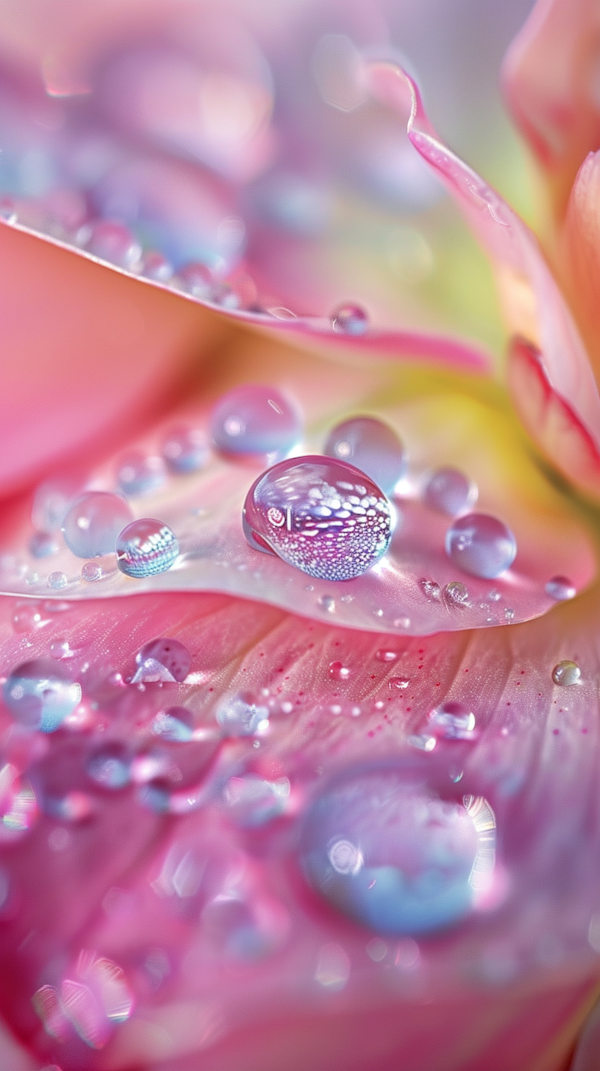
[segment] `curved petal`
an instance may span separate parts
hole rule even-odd
[[[559,219],[563,217],[574,178],[588,152],[597,148],[600,140],[600,107],[598,93],[598,60],[600,53],[600,16],[594,0],[538,0],[530,16],[509,50],[504,63],[504,84],[507,100],[514,117],[534,152],[548,182],[552,207]]]
[[[2,991],[2,1012],[19,1038],[41,1061],[59,1062],[64,1070],[150,1066],[162,1069],[215,1068],[277,1068],[283,1051],[291,1071],[326,1066],[329,1071],[424,1067],[455,1071],[501,1071],[508,1059],[513,1071],[560,1071],[598,984],[597,859],[600,832],[597,781],[598,597],[596,592],[525,627],[410,640],[310,623],[264,606],[208,595],[165,595],[43,609],[37,619],[12,600],[0,601],[3,629],[0,672],[7,675],[19,662],[63,652],[56,665],[83,684],[84,700],[59,731],[43,736],[22,728],[2,710],[2,750],[14,774],[32,785],[39,811],[25,826],[4,832],[2,867],[11,924],[0,931],[0,959],[13,984]],[[298,835],[314,800],[340,781],[389,770],[412,770],[446,800],[482,798],[483,829],[497,838],[478,865],[488,878],[466,919],[439,935],[398,937],[349,920],[305,883]],[[133,684],[137,651],[158,634],[185,644],[192,669],[184,682]],[[188,743],[170,743],[157,732],[161,710],[187,707],[192,733]],[[430,714],[448,701],[473,714],[467,735],[458,739]],[[112,746],[125,772],[118,783],[100,782],[92,760]],[[577,660],[581,681],[565,688],[553,684],[552,667],[563,659]],[[258,711],[261,722],[236,731],[229,715],[236,701]],[[64,994],[78,992],[77,1011]]]
[[[586,353],[568,309],[532,233],[491,187],[440,142],[427,118],[416,86],[400,68],[387,64],[373,64],[369,70],[374,92],[404,116],[409,109],[408,129],[411,142],[433,169],[442,177],[495,266],[500,292],[509,326],[538,348],[544,373],[557,396],[572,409],[596,448],[600,448],[600,397]],[[527,415],[527,425],[540,447],[563,474],[588,492],[598,494],[600,487],[594,474],[586,473],[587,480],[583,480],[578,472],[568,469],[562,455],[563,444],[560,432],[552,439],[537,437],[534,412]],[[520,396],[514,400],[520,411],[527,413],[529,406],[528,398]]]
[[[558,252],[557,261],[565,289],[577,318],[595,368],[600,366],[600,328],[598,323],[597,296],[600,279],[600,259],[598,251],[598,240],[600,232],[600,213],[598,207],[598,198],[600,191],[600,153],[589,153],[575,179],[570,195],[565,216],[558,235]]]

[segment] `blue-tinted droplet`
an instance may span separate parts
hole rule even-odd
[[[250,545],[271,551],[293,566],[312,576],[333,581],[348,580],[365,572],[378,561],[388,548],[391,536],[391,515],[388,501],[375,483],[353,466],[318,456],[309,456],[285,461],[274,466],[255,481],[246,498],[243,519],[244,532]]]
[[[35,532],[29,542],[29,551],[32,556],[38,559],[42,559],[53,555],[58,552],[58,545],[50,533],[44,532]]]
[[[462,921],[473,908],[475,890],[470,879],[481,848],[480,837],[470,813],[460,801],[442,799],[427,789],[422,778],[405,768],[380,768],[349,774],[324,792],[308,812],[303,833],[301,853],[303,867],[310,884],[336,908],[370,929],[383,934],[416,934],[434,932]]]
[[[301,425],[299,412],[289,399],[277,389],[259,385],[247,385],[232,390],[221,399],[214,408],[211,419],[211,433],[217,448],[228,455],[284,457],[300,439]]]
[[[94,491],[85,493],[75,500],[65,516],[62,527],[63,537],[70,550],[77,556],[83,558],[91,558],[110,553],[114,553],[118,536],[123,529],[134,517],[129,505],[121,496],[107,492]]]
[[[140,451],[132,451],[120,460],[117,472],[117,477],[120,488],[125,495],[132,496],[147,494],[158,489],[165,482],[166,476],[165,466],[161,457],[146,454]]]
[[[177,281],[185,291],[198,299],[208,301],[211,297],[214,285],[214,279],[210,270],[205,264],[193,262],[186,265],[177,272]]]
[[[228,736],[254,736],[268,726],[269,712],[267,707],[256,703],[251,695],[242,694],[225,700],[216,713],[217,722]]]
[[[169,281],[173,275],[173,266],[162,254],[156,251],[150,251],[144,255],[142,272],[144,276],[156,282],[165,283]]]
[[[169,742],[180,743],[187,742],[193,738],[193,717],[190,711],[183,707],[172,707],[158,713],[152,723],[152,732]]]
[[[546,593],[552,598],[557,601],[567,601],[575,597],[577,591],[573,583],[567,578],[563,576],[555,576],[548,581],[545,586]]]
[[[450,516],[455,516],[473,506],[477,498],[477,489],[464,473],[455,468],[447,467],[435,471],[430,477],[426,485],[424,493],[424,501],[431,508]]]
[[[28,728],[48,733],[54,732],[73,711],[81,701],[82,692],[81,685],[70,677],[67,670],[55,663],[47,663],[39,658],[22,664],[12,671],[2,687],[3,699],[17,720]]]
[[[95,750],[90,756],[87,763],[87,773],[91,779],[104,788],[111,790],[117,790],[127,786],[131,778],[131,759],[124,745],[114,742],[102,746]]]
[[[485,514],[472,513],[460,517],[447,532],[445,542],[446,552],[456,566],[473,575],[489,579],[497,578],[511,566],[516,556],[517,548],[515,537],[508,527],[495,517]]]
[[[338,460],[349,463],[367,474],[386,493],[390,493],[405,470],[405,453],[403,444],[393,428],[378,419],[370,417],[355,417],[339,424],[330,432],[324,448],[325,454]]]
[[[360,306],[355,304],[344,304],[334,311],[331,317],[332,326],[337,332],[353,335],[361,335],[365,333],[369,325],[368,313]]]
[[[455,701],[446,701],[432,711],[429,716],[428,730],[438,736],[450,740],[474,740],[476,736],[476,720],[474,715],[469,709],[459,702]]]
[[[174,563],[179,553],[179,544],[172,530],[161,521],[151,518],[142,518],[132,522],[119,535],[116,548],[118,568],[129,577],[142,578],[168,570]]]
[[[121,223],[108,220],[98,220],[83,227],[78,237],[78,242],[96,257],[109,262],[128,271],[140,271],[142,250],[138,241],[128,228]]]
[[[134,677],[134,681],[148,679],[143,673],[149,662],[154,667],[158,666],[164,670],[166,675],[157,679],[179,682],[184,681],[188,674],[191,666],[191,656],[187,647],[178,640],[169,638],[159,638],[145,644],[136,656],[136,662],[142,675]]]
[[[66,587],[68,583],[68,576],[62,571],[59,570],[51,572],[48,576],[48,586],[56,590],[60,590]]]
[[[205,465],[208,457],[208,446],[205,436],[201,430],[192,426],[181,425],[170,428],[165,435],[162,446],[162,456],[169,470],[176,474],[184,474],[198,471]]]

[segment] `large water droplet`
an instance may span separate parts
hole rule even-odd
[[[187,708],[174,706],[160,712],[156,715],[152,723],[152,732],[169,742],[180,743],[187,742],[193,738],[193,716]]]
[[[136,271],[140,270],[142,250],[140,244],[128,228],[120,223],[107,220],[99,220],[83,226],[78,235],[77,242],[95,256],[110,263],[129,271]]]
[[[555,576],[548,581],[545,586],[546,593],[552,598],[557,601],[567,601],[575,597],[576,593],[576,589],[572,582],[567,578],[563,576]]]
[[[133,518],[131,508],[121,496],[106,492],[93,491],[85,493],[76,499],[66,514],[62,527],[63,537],[70,550],[77,556],[83,558],[91,558],[110,553],[115,551],[117,538],[120,532]]]
[[[367,331],[369,324],[369,320],[367,312],[360,305],[348,303],[339,307],[332,313],[331,322],[334,329],[338,332],[353,335],[362,335]]]
[[[187,648],[179,640],[168,638],[159,638],[145,644],[135,657],[138,668],[132,682],[153,680],[181,682],[187,677],[191,666],[191,656]]]
[[[351,579],[367,571],[387,551],[391,537],[391,515],[388,501],[378,487],[354,466],[316,456],[309,456],[279,463],[256,480],[245,500],[243,521],[245,534],[250,545],[270,549],[285,561],[312,576],[333,581]]]
[[[216,446],[225,454],[284,457],[298,441],[301,433],[300,414],[287,397],[275,388],[258,385],[247,385],[235,389],[226,394],[216,405],[211,416],[211,433]]]
[[[476,736],[475,730],[476,720],[474,714],[461,703],[454,701],[446,701],[430,713],[428,729],[436,735],[451,740],[474,740]]]
[[[82,692],[81,685],[71,679],[67,670],[55,663],[47,663],[39,658],[20,665],[12,671],[3,685],[2,694],[5,702],[17,720],[26,727],[48,733],[55,731],[74,710],[81,700]]]
[[[455,516],[473,507],[477,498],[477,489],[464,473],[454,468],[448,467],[435,471],[430,477],[426,485],[424,493],[424,501],[431,508],[450,516]]]
[[[117,790],[129,785],[131,778],[131,760],[126,748],[118,742],[102,745],[91,754],[86,765],[88,776],[99,785],[109,790]]]
[[[208,445],[204,435],[200,429],[190,426],[183,425],[170,428],[165,435],[162,446],[162,455],[169,469],[176,474],[184,474],[197,471],[205,465],[208,455]]]
[[[267,706],[256,703],[252,696],[244,694],[226,699],[216,712],[217,722],[228,736],[251,736],[262,733],[268,727],[269,711]]]
[[[405,453],[403,444],[393,428],[380,420],[370,417],[355,417],[339,424],[330,432],[323,453],[340,461],[348,462],[367,474],[386,493],[391,492],[405,470]]]
[[[123,493],[129,496],[147,494],[158,489],[165,482],[166,474],[164,462],[160,457],[146,454],[141,451],[132,451],[120,460],[117,472],[118,483]]]
[[[497,578],[509,568],[515,559],[517,548],[515,537],[508,527],[495,517],[486,514],[470,513],[459,518],[447,532],[445,543],[447,554],[456,566],[473,575],[490,579]]]
[[[581,671],[578,665],[574,662],[570,660],[563,660],[556,665],[552,672],[552,678],[554,683],[559,686],[571,686],[579,683],[581,679]]]
[[[172,530],[161,521],[151,518],[143,518],[134,521],[122,530],[118,538],[116,547],[118,566],[123,573],[134,578],[142,578],[168,570],[174,563],[179,553],[179,544]]]
[[[326,790],[308,812],[302,836],[302,864],[309,882],[331,904],[361,924],[383,934],[413,934],[433,932],[458,923],[470,913],[477,897],[472,878],[485,854],[488,861],[493,828],[477,820],[461,801],[441,798],[427,788],[423,778],[415,769],[385,767],[347,774]]]

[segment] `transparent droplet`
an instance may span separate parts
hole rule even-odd
[[[555,576],[548,581],[545,586],[546,593],[552,598],[557,601],[566,601],[574,598],[577,592],[575,587],[569,579],[563,576]]]
[[[141,264],[142,249],[138,241],[129,229],[121,223],[108,220],[98,220],[83,226],[77,237],[78,244],[85,248],[96,257],[129,271],[139,271]]]
[[[191,656],[187,648],[179,640],[168,638],[159,638],[145,644],[136,656],[136,663],[139,668],[134,677],[132,682],[155,680],[182,682],[188,675],[191,665]],[[165,673],[156,675],[158,669],[162,669]]]
[[[447,532],[445,541],[446,553],[456,566],[475,576],[493,579],[505,572],[513,563],[517,550],[515,537],[508,527],[495,517],[485,514],[472,513],[460,517]]]
[[[30,538],[28,548],[31,555],[37,559],[41,559],[52,556],[58,552],[58,545],[50,533],[44,532],[37,532]]]
[[[48,585],[55,590],[60,590],[64,588],[68,585],[68,577],[63,571],[52,571],[48,577]]]
[[[110,790],[116,790],[126,787],[131,781],[131,759],[124,745],[116,742],[104,745],[96,749],[90,756],[87,762],[86,767],[89,777],[99,785]]]
[[[581,679],[581,671],[578,665],[574,662],[570,660],[564,660],[556,664],[552,672],[552,678],[554,683],[559,686],[571,686],[579,683]]]
[[[343,462],[347,462],[364,472],[386,493],[391,492],[405,470],[406,463],[404,447],[399,437],[391,426],[377,419],[370,417],[355,417],[339,424],[330,433],[324,446],[324,454]]]
[[[391,511],[386,497],[372,481],[352,466],[315,455],[281,462],[257,479],[248,493],[244,507],[243,524],[246,537],[251,546],[257,543],[276,554],[289,564],[312,576],[331,581],[347,580],[360,575],[373,566],[387,550],[391,539]]]
[[[445,585],[443,591],[444,600],[448,606],[468,607],[469,599],[469,592],[465,585],[457,581],[452,581]]]
[[[402,691],[407,689],[410,684],[410,679],[402,676],[394,676],[389,679],[388,686],[391,691]]]
[[[333,680],[342,682],[346,681],[350,678],[351,672],[349,668],[345,666],[339,661],[334,661],[329,664],[328,673],[329,677]]]
[[[462,704],[455,701],[446,701],[431,712],[429,716],[429,729],[438,736],[451,740],[474,740],[476,736],[475,728],[476,722],[475,715]]]
[[[268,707],[255,702],[251,696],[245,694],[229,698],[219,707],[216,713],[216,720],[227,736],[251,736],[264,731],[268,727],[269,711]]]
[[[5,702],[18,722],[31,729],[37,729],[46,733],[54,732],[75,709],[81,701],[82,693],[81,684],[72,680],[67,670],[56,663],[48,663],[41,659],[35,659],[19,666],[12,671],[2,687],[2,694]]]
[[[281,778],[274,781],[267,781],[254,774],[248,774],[243,776],[230,778],[224,789],[224,796],[230,815],[241,828],[253,828],[262,826],[285,812],[290,792],[290,781],[286,778]]]
[[[178,271],[177,276],[178,284],[188,293],[201,300],[210,300],[214,284],[214,278],[209,268],[205,264],[193,262],[186,265]]]
[[[160,712],[156,715],[152,723],[152,732],[169,742],[180,743],[189,741],[193,735],[193,718],[191,713],[187,708],[174,706]]]
[[[164,463],[161,457],[146,454],[141,451],[132,451],[120,460],[117,471],[117,478],[121,491],[128,496],[147,494],[160,488],[166,480],[166,472]]]
[[[426,504],[431,508],[450,516],[454,516],[472,508],[477,499],[477,488],[467,476],[458,469],[447,467],[435,471],[430,477],[426,485],[423,498]]]
[[[376,650],[375,656],[378,661],[385,663],[394,663],[399,657],[399,653],[400,652],[386,648]]]
[[[169,282],[173,275],[173,266],[162,254],[156,251],[150,251],[145,254],[143,262],[142,273],[144,276],[156,282],[165,283]]]
[[[103,574],[101,566],[97,562],[89,561],[82,566],[81,573],[82,579],[87,582],[95,582],[101,579]],[[115,541],[115,547],[116,545],[116,539]]]
[[[301,859],[308,881],[330,904],[363,925],[381,934],[414,934],[434,932],[456,924],[468,916],[476,903],[476,890],[471,876],[478,871],[483,854],[493,849],[493,824],[481,822],[460,799],[443,799],[425,787],[421,761],[413,767],[382,767],[350,772],[324,791],[307,813],[301,841]]]
[[[327,595],[327,594],[320,597],[318,601],[319,606],[323,608],[326,612],[333,613],[335,610],[335,600],[332,595]]]
[[[0,218],[6,222],[12,224],[17,222],[18,215],[15,204],[11,197],[4,195],[0,197]]]
[[[162,456],[169,470],[176,474],[184,474],[197,471],[205,466],[208,456],[208,446],[205,436],[201,430],[192,426],[182,425],[170,428],[165,435],[162,445]]]
[[[74,654],[73,650],[70,647],[68,640],[65,639],[61,640],[57,640],[51,643],[50,648],[50,657],[58,661],[71,658]]]
[[[423,578],[419,582],[421,588],[426,597],[431,601],[441,601],[441,590],[440,586],[437,582]]]
[[[273,456],[277,458],[285,456],[301,437],[301,421],[299,412],[290,400],[276,388],[258,385],[246,385],[230,391],[216,404],[211,417],[211,434],[218,449],[228,455]]]
[[[331,319],[332,327],[339,332],[352,335],[362,335],[367,331],[369,324],[369,320],[367,312],[360,306],[356,304],[344,304],[336,309],[332,314]]]
[[[116,548],[118,568],[129,577],[142,578],[168,570],[174,563],[179,553],[179,544],[172,530],[161,521],[151,518],[142,518],[132,522],[119,535]]]
[[[63,538],[71,551],[79,558],[91,558],[115,552],[118,535],[133,518],[133,514],[129,505],[122,496],[106,492],[94,491],[85,493],[75,500],[66,514],[62,527]]]

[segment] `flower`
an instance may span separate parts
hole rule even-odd
[[[596,137],[592,104],[570,96],[588,33],[585,12],[558,0],[537,10],[507,59],[507,81],[551,181],[553,213],[545,260],[531,232],[504,200],[440,140],[398,58],[344,32],[315,33],[312,18],[246,26],[235,8],[98,5],[92,13],[63,2],[49,22],[37,4],[8,18],[5,33],[14,64],[7,85],[2,241],[10,371],[2,482],[8,498],[2,515],[2,627],[0,948],[9,1067],[154,1068],[159,1071],[398,1067],[478,1070],[564,1068],[598,988],[597,598],[598,394],[592,369],[595,353],[593,210],[595,156],[576,168]],[[442,180],[494,264],[510,334],[506,383],[523,431],[483,348],[444,333],[424,299],[395,311],[366,247],[348,265],[349,219],[386,234],[389,265],[409,287],[428,277],[432,248],[417,226],[391,224],[390,198],[422,213],[435,212]],[[278,97],[258,41],[278,38],[289,79],[303,32],[311,36],[312,98]],[[560,109],[548,97],[538,53],[553,47],[567,67]],[[291,546],[297,497],[305,492],[315,554]],[[349,521],[377,534],[367,570]],[[23,315],[27,290],[48,298],[42,315]],[[378,207],[363,208],[356,192],[367,188]],[[595,1039],[591,1019],[577,1069]],[[563,123],[569,105],[582,125]]]

